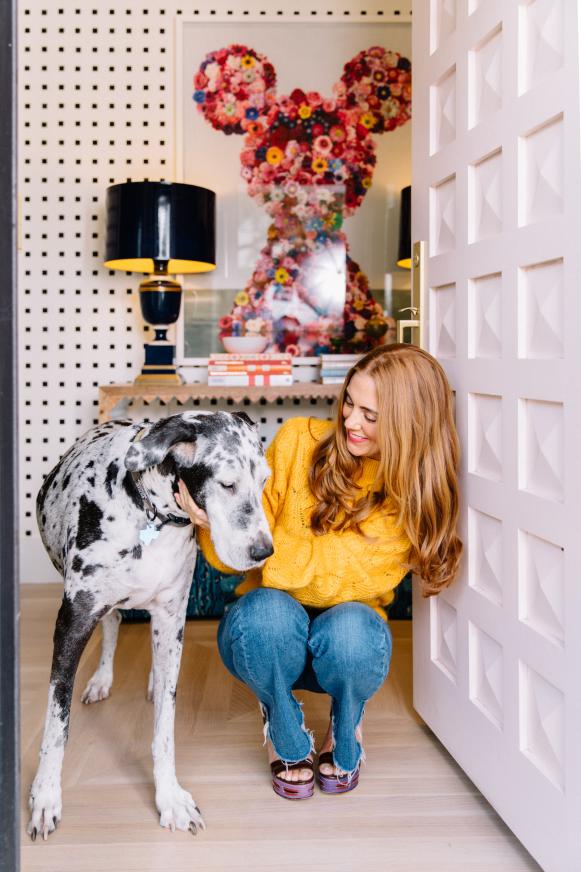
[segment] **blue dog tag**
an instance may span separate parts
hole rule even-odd
[[[142,543],[146,545],[150,544],[154,540],[159,536],[159,531],[153,523],[149,522],[146,527],[139,531],[139,538]]]

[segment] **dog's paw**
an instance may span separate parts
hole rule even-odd
[[[192,832],[195,836],[198,829],[205,829],[205,825],[200,811],[191,795],[177,784],[175,788],[157,799],[157,805],[160,816],[160,825],[173,831],[177,829]]]
[[[47,840],[49,834],[56,830],[62,814],[62,801],[60,789],[52,789],[34,785],[30,792],[29,803],[31,817],[27,827],[27,833],[34,842],[38,834],[42,835],[43,840]]]
[[[108,698],[110,694],[112,685],[112,676],[107,673],[101,673],[98,669],[86,685],[81,697],[81,701],[86,704],[94,703]]]

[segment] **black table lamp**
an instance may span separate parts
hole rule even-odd
[[[178,320],[182,294],[181,286],[167,277],[169,273],[202,273],[215,269],[215,193],[202,187],[182,183],[138,181],[119,184],[107,188],[107,223],[105,265],[111,269],[154,274],[152,278],[145,281],[139,287],[141,309],[144,320],[155,328],[155,341],[145,344],[145,362],[136,382],[148,381],[180,382],[174,363],[175,346],[167,340],[167,328]]]
[[[400,220],[399,231],[399,240],[397,260],[397,265],[403,268],[411,269],[411,253],[412,249],[411,242],[411,186],[406,186],[401,192]]]

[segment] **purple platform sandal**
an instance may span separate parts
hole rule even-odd
[[[319,770],[317,774],[317,781],[322,792],[333,794],[345,793],[351,791],[357,787],[359,782],[359,778],[360,766],[358,766],[353,775],[349,780],[346,775],[325,775]],[[327,764],[334,766],[333,756],[332,752],[324,752],[319,755],[319,764]]]
[[[291,764],[287,764],[279,758],[271,763],[272,783],[274,792],[280,797],[291,800],[303,800],[312,797],[314,793],[314,781],[313,762],[307,759]],[[294,771],[299,769],[310,769],[313,773],[307,781],[302,780],[291,782],[278,777],[281,772],[286,771]]]

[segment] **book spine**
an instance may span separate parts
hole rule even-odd
[[[227,353],[212,353],[208,360],[221,362],[236,361],[254,362],[255,363],[280,361],[292,363],[292,355],[284,353],[245,354]]]
[[[292,374],[292,366],[283,364],[246,364],[242,363],[222,364],[218,364],[210,362],[208,366],[208,371],[210,374],[245,373],[249,373],[266,374],[264,373]]]
[[[326,376],[322,378],[322,383],[325,384],[331,385],[335,384],[340,385],[344,383],[344,377]]]
[[[251,374],[229,374],[209,375],[208,382],[208,386],[285,386],[292,385],[293,381],[292,374]]]
[[[334,363],[346,365],[351,365],[361,359],[361,355],[341,355],[339,354],[335,355],[333,354],[329,355],[323,354],[319,356],[322,363]]]

